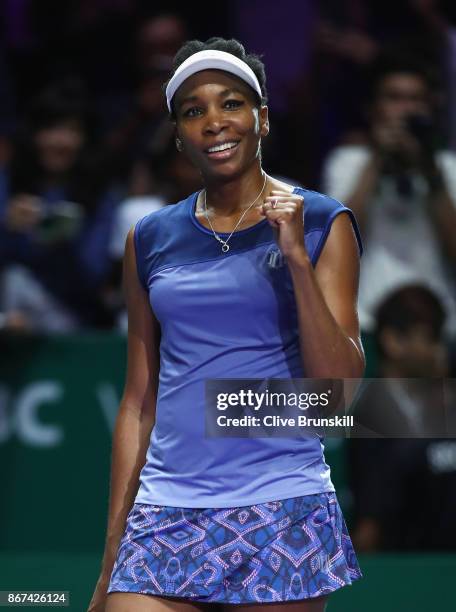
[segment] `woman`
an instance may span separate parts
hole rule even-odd
[[[2,287],[3,304],[7,317],[13,313],[20,315],[23,322],[22,327],[42,332],[68,332],[91,326],[104,326],[110,322],[100,296],[101,287],[108,271],[109,258],[108,239],[118,198],[111,186],[94,148],[85,94],[81,84],[71,79],[46,88],[32,101],[27,118],[17,140],[12,161],[6,168],[0,168],[0,267],[4,268]]]
[[[127,237],[124,270],[129,322],[127,379],[115,430],[108,535],[102,570],[89,610],[128,611],[188,610],[261,608],[323,611],[327,594],[361,576],[334,491],[319,438],[209,438],[204,436],[205,380],[223,378],[360,377],[365,369],[355,305],[361,244],[352,212],[324,195],[296,188],[269,177],[261,168],[260,145],[269,130],[263,65],[235,40],[212,39],[187,43],[176,55],[174,72],[166,88],[168,106],[176,127],[176,144],[200,170],[205,188],[174,206],[168,206],[141,219]]]

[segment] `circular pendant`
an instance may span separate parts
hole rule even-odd
[[[228,252],[230,247],[229,246],[227,243],[223,243],[222,247],[222,251],[226,253],[227,252]]]

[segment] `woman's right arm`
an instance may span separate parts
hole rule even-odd
[[[155,409],[158,385],[160,329],[149,302],[147,293],[139,282],[137,271],[133,232],[133,227],[127,236],[123,267],[123,282],[128,314],[128,345],[126,382],[116,421],[113,437],[109,509],[106,541],[100,576],[93,596],[89,606],[89,612],[103,612],[105,608],[106,593],[121,537],[124,531],[127,516],[133,504],[139,485],[139,474],[146,460],[146,454],[149,444],[150,434],[155,422]]]

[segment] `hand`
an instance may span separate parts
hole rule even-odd
[[[41,220],[43,209],[40,198],[29,194],[19,194],[12,198],[9,202],[6,209],[5,222],[7,229],[18,232],[26,232],[35,228]]]
[[[347,59],[357,64],[368,64],[375,56],[378,52],[378,46],[374,39],[363,32],[363,31],[352,28],[344,29],[333,25],[330,21],[323,20],[317,25],[316,32],[316,40],[317,50],[343,59]]]
[[[275,239],[282,253],[289,261],[302,260],[303,257],[308,258],[304,242],[304,217],[303,212],[304,197],[284,191],[278,190],[272,190],[270,196],[266,197],[263,203],[259,208],[262,215],[266,218],[273,229]]]
[[[400,157],[410,162],[419,163],[423,153],[421,144],[407,129],[406,123],[404,119],[398,118],[396,119],[375,123],[372,129],[372,137],[374,145],[378,152],[384,156],[395,156]]]
[[[13,310],[6,313],[0,313],[0,329],[10,332],[19,333],[26,333],[33,330],[33,324],[25,314],[19,310]]]
[[[355,549],[359,550],[359,552],[368,553],[376,552],[379,550],[381,543],[381,536],[382,536],[380,523],[376,519],[370,518],[362,518],[354,530],[352,538]]]

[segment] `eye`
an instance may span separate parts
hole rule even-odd
[[[201,111],[202,110],[197,107],[190,107],[181,114],[185,117],[194,117],[198,115]]]
[[[244,102],[239,100],[233,99],[228,99],[230,100],[226,100],[224,106],[230,108],[237,108],[243,105],[245,103]]]

